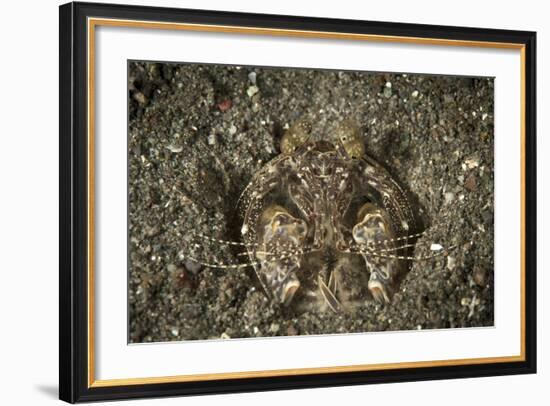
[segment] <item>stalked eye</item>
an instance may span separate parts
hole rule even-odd
[[[291,126],[285,133],[281,141],[281,149],[282,153],[287,154],[294,152],[309,139],[312,129],[311,125],[306,119],[301,119]]]
[[[359,158],[364,155],[365,149],[363,141],[359,130],[356,125],[349,121],[343,121],[339,126],[336,131],[336,136],[339,142],[341,147],[349,159],[350,158],[355,159]]]

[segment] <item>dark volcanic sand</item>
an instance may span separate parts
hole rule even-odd
[[[193,339],[293,335],[486,326],[493,326],[493,79],[281,69],[130,62],[129,67],[129,312],[130,316],[129,339],[131,343]],[[235,202],[256,171],[279,153],[278,143],[285,127],[304,115],[313,119],[314,133],[320,138],[343,119],[353,119],[362,129],[368,153],[385,165],[413,197],[420,217],[429,227],[415,249],[415,256],[429,255],[431,243],[457,247],[449,256],[414,263],[389,306],[382,307],[369,300],[354,315],[315,311],[300,314],[272,305],[263,294],[252,269],[227,271],[194,266],[181,257],[189,248],[190,230],[223,239],[238,239],[238,227],[235,223]],[[205,247],[214,261],[237,262],[233,250],[214,245]]]

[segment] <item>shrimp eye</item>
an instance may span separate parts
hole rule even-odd
[[[348,158],[355,159],[364,155],[365,149],[363,141],[359,130],[356,125],[349,121],[343,121],[337,129],[337,135],[341,146]]]
[[[309,139],[312,130],[312,126],[308,121],[304,119],[300,119],[289,128],[285,133],[281,141],[281,150],[284,154],[288,154],[294,152]]]

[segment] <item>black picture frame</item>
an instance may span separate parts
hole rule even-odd
[[[87,3],[68,3],[60,7],[60,32],[59,36],[60,62],[60,152],[59,171],[60,191],[59,314],[60,318],[59,341],[60,364],[59,389],[60,399],[72,403],[76,402],[136,398],[258,391],[457,378],[536,373],[536,33],[532,32],[332,19],[271,15]],[[88,86],[87,21],[88,17],[232,26],[400,37],[518,44],[524,51],[524,145],[525,149],[524,170],[524,223],[525,233],[523,266],[525,270],[524,291],[524,359],[512,362],[484,363],[362,371],[212,380],[139,384],[95,387],[89,382],[88,313],[89,288],[87,276],[88,256],[88,212],[87,166]]]

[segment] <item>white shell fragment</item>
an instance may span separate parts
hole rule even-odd
[[[456,259],[454,257],[450,256],[448,256],[447,261],[447,269],[452,270],[456,267]]]
[[[256,84],[256,72],[253,72],[253,71],[248,74],[248,77],[251,83],[254,85]]]
[[[430,249],[432,251],[439,251],[443,249],[443,246],[439,244],[433,243],[435,244],[431,244]]]
[[[258,94],[259,88],[257,86],[253,85],[254,86],[250,86],[247,90],[247,94],[249,97],[253,97],[257,92]]]
[[[475,158],[469,158],[464,161],[466,162],[464,162],[468,169],[473,169],[478,167],[479,165],[479,161],[478,159],[474,157]]]
[[[170,152],[177,153],[182,152],[183,148],[184,147],[177,145],[173,145],[171,144],[166,147]]]

